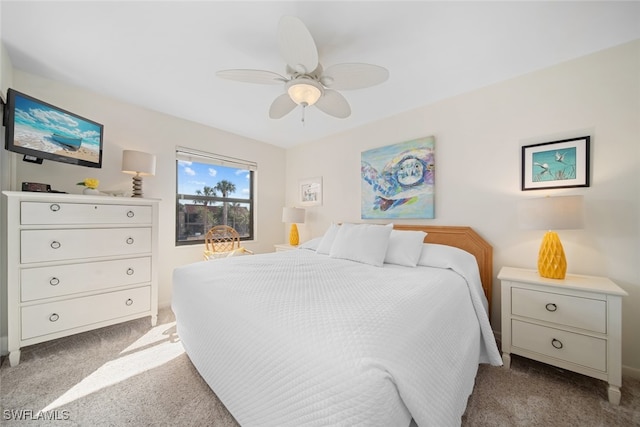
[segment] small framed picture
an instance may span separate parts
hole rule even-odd
[[[575,138],[530,145],[522,147],[522,175],[521,186],[522,191],[530,190],[579,187],[590,187],[590,136]]]
[[[317,206],[322,205],[322,177],[316,177],[307,179],[300,180],[299,187],[299,204],[303,206]]]

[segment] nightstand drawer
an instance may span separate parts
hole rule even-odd
[[[513,346],[590,368],[605,372],[607,371],[606,357],[607,347],[606,340],[561,330],[523,322],[516,320],[512,320],[511,340]]]
[[[514,287],[511,291],[512,302],[511,307],[512,314],[567,326],[603,333],[607,333],[606,315],[606,301],[531,290]]]

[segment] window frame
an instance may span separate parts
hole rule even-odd
[[[175,230],[175,247],[183,246],[200,245],[204,244],[205,235],[207,230],[203,230],[202,239],[198,239],[180,240],[181,232],[181,201],[191,200],[194,201],[206,201],[212,204],[234,203],[238,203],[242,205],[248,205],[249,215],[247,227],[248,235],[242,234],[240,238],[241,241],[253,241],[255,237],[256,188],[255,184],[257,168],[257,164],[254,162],[223,156],[217,154],[204,152],[182,147],[177,147],[175,164],[176,166],[175,176],[176,182],[176,215],[174,224]],[[221,195],[211,196],[193,194],[183,194],[178,192],[179,186],[180,161],[187,161],[191,162],[241,170],[246,170],[249,174],[249,198],[229,197],[222,197]],[[212,224],[210,228],[216,225],[224,225],[222,224]],[[204,203],[199,206],[206,206]],[[184,221],[183,225],[188,225]]]

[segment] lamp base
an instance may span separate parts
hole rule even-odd
[[[549,231],[544,235],[540,248],[538,258],[538,272],[541,277],[555,279],[564,279],[566,274],[567,266],[565,254],[558,235],[555,232]]]
[[[299,243],[299,235],[296,223],[292,223],[291,225],[289,237],[289,244],[293,246],[297,246]]]
[[[132,197],[139,197],[139,198],[143,197],[142,186],[142,177],[136,174],[133,178],[133,192]]]

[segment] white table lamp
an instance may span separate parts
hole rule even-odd
[[[142,186],[142,175],[155,175],[156,161],[156,156],[145,152],[130,150],[124,150],[122,158],[122,172],[132,174],[134,174],[133,181],[133,192],[132,197],[143,197]]]

